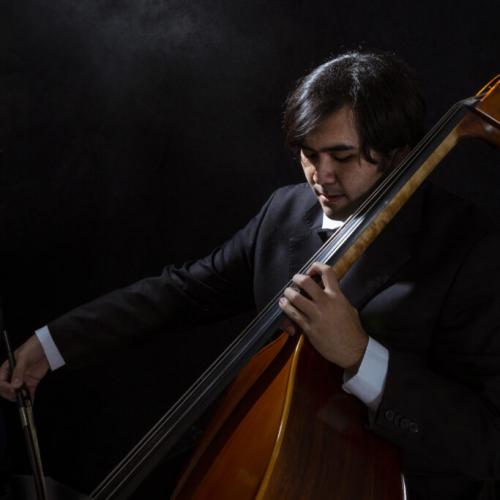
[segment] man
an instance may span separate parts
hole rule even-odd
[[[288,288],[278,303],[289,319],[286,325],[290,331],[302,330],[324,358],[345,368],[346,387],[369,407],[370,429],[401,448],[410,499],[492,499],[499,493],[496,481],[500,475],[500,296],[496,285],[500,278],[498,260],[499,238],[489,232],[474,209],[456,198],[429,188],[418,192],[347,274],[340,287],[332,269],[317,262],[305,276],[294,274],[322,242],[317,230],[339,227],[386,173],[392,169],[422,134],[423,103],[410,70],[394,56],[368,53],[346,53],[318,67],[300,82],[286,103],[285,122],[288,144],[298,152],[307,183],[277,190],[253,220],[208,257],[176,267],[168,265],[160,277],[146,279],[79,308],[50,323],[17,350],[17,368],[9,383],[5,363],[0,371],[0,391],[9,399],[24,380],[32,392],[48,370],[66,363],[73,366],[112,350],[116,345],[180,321],[210,321],[253,307],[263,308],[290,277],[307,295]],[[311,276],[320,275],[322,287]]]

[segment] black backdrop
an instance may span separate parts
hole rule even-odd
[[[284,147],[281,124],[284,99],[296,79],[337,51],[360,46],[395,51],[416,68],[428,102],[429,126],[457,100],[472,94],[498,71],[499,31],[497,2],[493,0],[470,5],[454,1],[340,1],[144,0],[102,1],[53,0],[49,2],[0,0],[0,169],[1,287],[8,327],[18,344],[36,327],[76,305],[112,289],[160,271],[162,265],[203,255],[249,219],[275,187],[302,179],[300,171]],[[93,360],[87,369],[54,373],[41,387],[37,400],[37,412],[48,473],[83,490],[90,490],[218,352],[244,319],[239,318],[214,328],[172,332],[132,351],[117,352],[113,359]],[[481,204],[495,216],[500,215],[498,155],[474,142],[461,145],[435,176],[436,181]],[[11,438],[13,447],[22,446],[18,438]]]

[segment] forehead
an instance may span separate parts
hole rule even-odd
[[[303,147],[316,150],[329,149],[339,145],[347,145],[355,148],[359,148],[359,136],[355,125],[354,114],[351,107],[346,105],[329,115],[311,132],[307,134],[303,143]]]

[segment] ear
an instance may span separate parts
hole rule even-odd
[[[391,171],[402,162],[407,155],[411,150],[410,146],[404,146],[402,147],[396,148],[391,151],[388,156],[387,167],[386,171]]]

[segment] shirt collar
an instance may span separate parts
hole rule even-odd
[[[340,227],[344,224],[344,221],[328,218],[324,212],[323,211],[322,229],[336,229]]]

